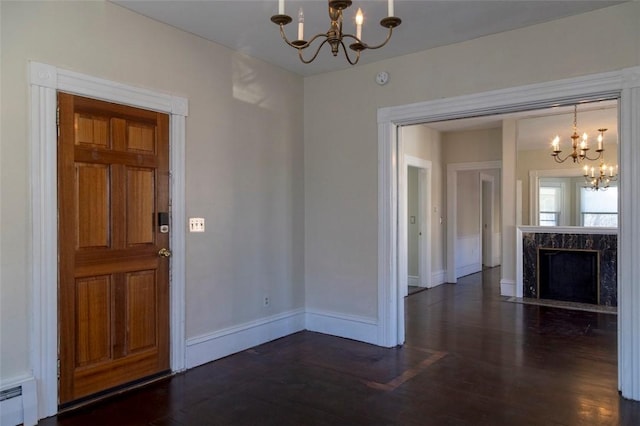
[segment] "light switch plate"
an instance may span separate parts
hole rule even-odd
[[[203,218],[189,218],[189,232],[205,232],[205,219]]]

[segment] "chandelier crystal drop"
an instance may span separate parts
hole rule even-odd
[[[562,163],[571,158],[574,163],[580,163],[585,160],[596,161],[602,157],[604,150],[604,133],[608,130],[604,128],[598,129],[599,134],[597,139],[598,143],[595,150],[596,156],[592,157],[589,156],[590,147],[588,140],[588,136],[585,132],[581,137],[577,131],[577,105],[574,105],[574,111],[573,132],[571,136],[570,135],[572,151],[563,158],[561,156],[562,151],[560,147],[560,138],[557,134],[551,143],[552,151],[551,155],[557,163]]]
[[[347,61],[352,65],[358,64],[361,52],[368,49],[378,49],[386,45],[392,36],[393,29],[401,24],[401,19],[394,16],[394,9],[393,0],[388,0],[388,16],[379,21],[381,26],[388,29],[386,39],[379,45],[369,45],[362,40],[362,30],[364,18],[361,9],[358,9],[355,19],[356,35],[343,32],[343,11],[352,5],[352,0],[328,0],[328,6],[330,25],[327,32],[316,34],[308,40],[304,40],[304,14],[301,7],[298,12],[298,25],[297,40],[290,41],[285,35],[284,26],[292,22],[292,18],[284,13],[284,0],[279,0],[278,7],[278,14],[271,17],[271,21],[279,26],[282,39],[290,46],[297,49],[300,60],[307,65],[315,60],[324,44],[330,45],[332,55],[336,57],[341,49],[344,53]],[[303,58],[303,51],[311,47],[318,40],[317,47],[309,59]],[[356,54],[352,57],[346,47],[347,38],[353,42],[348,47]]]

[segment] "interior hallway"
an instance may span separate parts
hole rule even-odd
[[[407,297],[407,345],[390,349],[310,332],[301,332],[194,369],[158,383],[40,423],[46,425],[454,425],[640,425],[640,403],[623,400],[617,393],[616,315],[602,314],[505,302],[499,296],[499,267],[459,279],[458,285],[443,285]]]

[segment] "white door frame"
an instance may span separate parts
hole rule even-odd
[[[188,99],[182,98],[93,77],[36,62],[29,62],[30,80],[30,164],[32,224],[30,250],[32,292],[31,317],[31,339],[30,362],[37,387],[38,419],[57,414],[58,408],[57,358],[58,354],[58,303],[57,280],[58,275],[57,192],[57,145],[56,124],[57,92],[59,91],[166,113],[170,115],[170,177],[171,216],[170,301],[170,355],[172,371],[177,372],[185,369],[185,240],[185,123],[188,112]]]
[[[474,116],[505,113],[572,103],[582,100],[619,97],[620,101],[620,220],[618,278],[618,386],[624,398],[640,400],[640,335],[635,331],[640,321],[640,292],[634,287],[640,274],[640,239],[635,237],[640,234],[640,185],[635,185],[640,179],[640,142],[640,66],[615,71],[549,82],[400,106],[380,108],[378,112],[378,345],[389,347],[404,343],[404,317],[398,315],[401,298],[398,291],[398,235],[397,218],[398,196],[397,187],[398,165],[398,126],[425,123]],[[502,176],[508,175],[509,179],[501,179],[503,212],[502,219],[503,241],[516,241],[515,164],[509,164],[509,171],[503,170]],[[501,278],[515,282],[515,265],[503,265],[511,256],[504,256],[509,246],[502,244],[503,269],[513,270],[513,276]]]
[[[485,259],[489,260],[486,264],[486,266],[490,267],[494,266],[493,253],[494,221],[495,209],[494,210],[495,194],[495,183],[494,176],[484,173],[480,173],[480,188],[479,192],[481,197],[480,210],[481,252],[481,264],[485,265]],[[484,187],[485,182],[489,183],[490,190],[488,195],[489,200],[485,200]],[[484,216],[484,203],[487,202],[489,206],[489,221]],[[485,221],[488,225],[485,236],[484,225]]]
[[[407,296],[408,284],[408,226],[407,222],[408,200],[408,167],[414,167],[419,169],[419,199],[418,203],[420,215],[419,219],[421,234],[419,241],[419,287],[431,287],[431,198],[432,166],[431,161],[408,155],[401,154],[401,161],[398,192],[399,196],[398,212],[399,222],[399,244],[398,248],[399,276],[400,285],[403,295]],[[404,150],[401,145],[400,150]],[[402,141],[398,142],[402,145]]]
[[[457,197],[458,187],[457,183],[458,177],[458,173],[464,171],[476,171],[492,169],[501,169],[502,165],[502,161],[487,161],[483,162],[451,163],[447,165],[447,184],[446,188],[447,208],[447,262],[447,283],[457,283],[457,266],[456,262],[457,242]]]

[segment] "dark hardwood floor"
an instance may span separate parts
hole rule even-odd
[[[402,347],[389,349],[310,332],[301,332],[208,364],[159,382],[41,422],[42,425],[414,425],[640,425],[640,403],[625,400],[617,393],[616,315],[505,302],[499,296],[499,267],[460,279],[457,285],[444,285],[407,297],[407,343]]]

